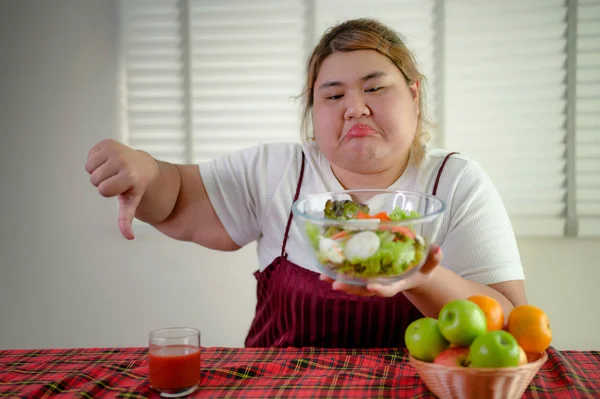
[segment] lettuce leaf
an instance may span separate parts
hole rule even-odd
[[[399,207],[396,207],[389,215],[390,219],[394,221],[397,221],[415,218],[421,217],[419,213],[413,210],[409,212],[408,212],[404,210]]]
[[[405,241],[385,241],[374,255],[364,260],[354,259],[346,260],[343,265],[338,268],[341,272],[362,277],[372,277],[401,274],[408,270],[411,266],[420,262],[423,254],[421,246],[415,244],[414,240],[407,240]]]
[[[319,227],[317,225],[307,222],[305,227],[307,236],[311,245],[314,249],[318,250],[319,247],[320,231]]]

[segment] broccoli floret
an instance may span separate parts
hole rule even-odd
[[[369,212],[369,207],[366,205],[356,203],[350,200],[343,200],[339,201],[327,200],[324,211],[325,217],[329,219],[340,220],[347,220],[355,217],[361,211],[366,214],[370,213]]]

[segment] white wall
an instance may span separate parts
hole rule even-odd
[[[257,265],[252,247],[234,254],[211,252],[200,247],[167,239],[148,229],[130,243],[119,235],[115,202],[101,197],[90,183],[84,167],[89,148],[99,140],[109,137],[118,138],[117,101],[117,16],[114,1],[88,0],[16,1],[2,3],[0,27],[2,33],[0,111],[2,191],[0,273],[0,348],[144,345],[150,329],[173,325],[187,325],[201,328],[205,345],[240,345],[253,315],[255,285],[252,273]]]
[[[89,183],[84,167],[87,151],[97,141],[107,137],[118,138],[117,51],[117,15],[113,0],[86,0],[22,1],[2,2],[0,13],[0,199],[0,349],[19,348],[119,346],[145,345],[147,334],[151,329],[173,325],[198,326],[203,332],[203,345],[241,346],[254,312],[255,297],[253,272],[257,265],[253,246],[234,253],[220,253],[165,238],[148,228],[136,227],[137,239],[130,243],[119,235],[115,202],[102,198]],[[547,310],[554,328],[554,345],[560,349],[600,349],[600,320],[594,317],[600,300],[599,279],[600,240],[520,240],[520,245],[528,279],[527,284],[529,301]]]

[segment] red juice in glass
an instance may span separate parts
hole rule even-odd
[[[160,392],[162,397],[179,397],[184,396],[196,390],[200,381],[201,358],[200,343],[200,334],[198,330],[186,328],[172,328],[153,331],[150,335],[149,360],[149,381],[152,388]]]

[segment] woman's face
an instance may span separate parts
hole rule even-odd
[[[321,152],[325,155],[332,165],[354,173],[377,173],[405,162],[415,135],[419,113],[418,83],[408,86],[403,75],[390,59],[374,50],[359,50],[348,52],[336,52],[327,57],[322,64],[314,86],[313,126],[315,138]]]

